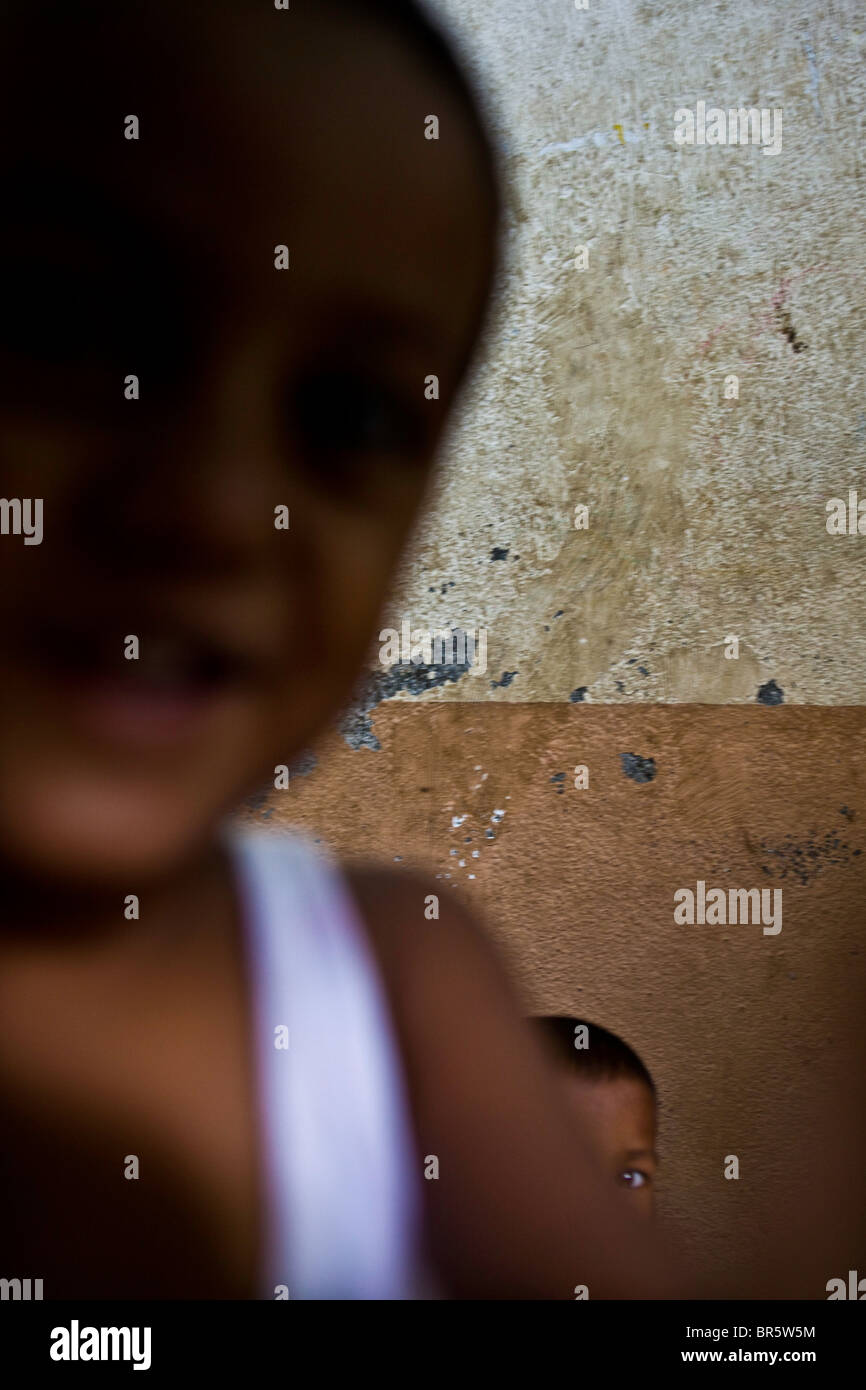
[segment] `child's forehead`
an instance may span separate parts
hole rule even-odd
[[[237,284],[273,303],[275,291],[274,247],[287,245],[291,271],[276,292],[296,301],[326,288],[336,302],[344,289],[362,303],[378,304],[390,294],[422,317],[470,322],[486,272],[490,231],[474,137],[458,99],[402,37],[377,24],[358,26],[327,5],[322,18],[298,17],[289,32],[283,12],[274,11],[273,44],[261,14],[252,25],[224,17],[202,35],[197,53],[188,21],[160,35],[162,50],[150,35],[119,71],[97,62],[78,72],[77,91],[55,94],[55,109],[71,102],[71,130],[51,146],[50,164],[66,190],[79,188],[54,209],[58,232],[75,221],[74,202],[93,197],[106,214],[100,225],[105,239],[123,237],[138,218],[139,240],[174,246],[177,256],[226,288]],[[425,140],[425,118],[432,113],[440,118],[440,140]],[[124,139],[125,117],[138,116],[138,140]],[[160,50],[172,60],[159,66]]]
[[[641,1078],[624,1074],[601,1075],[581,1072],[573,1068],[568,1071],[568,1084],[574,1095],[586,1109],[595,1113],[600,1117],[613,1121],[626,1116],[634,1116],[653,1124],[655,1115],[655,1098],[649,1086]]]

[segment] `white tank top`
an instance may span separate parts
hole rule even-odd
[[[227,833],[241,898],[247,966],[255,1018],[258,1098],[268,1214],[267,1251],[261,1275],[261,1297],[273,1299],[284,1285],[290,1299],[396,1299],[431,1296],[420,1263],[420,1172],[412,1141],[404,1080],[386,998],[353,899],[338,868],[305,838],[273,831],[234,830]]]

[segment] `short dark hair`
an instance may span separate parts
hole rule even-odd
[[[505,181],[496,144],[483,109],[485,103],[459,52],[459,41],[448,32],[447,21],[430,13],[425,0],[321,0],[344,14],[348,21],[378,23],[406,41],[459,101],[478,155],[482,192],[490,214],[491,244],[487,281],[473,337],[464,365],[468,365],[477,337],[487,321],[500,268],[500,231],[503,215]],[[135,7],[116,0],[77,0],[73,7],[64,0],[45,0],[36,8],[30,0],[0,0],[0,57],[14,49],[16,42],[31,47],[31,57],[43,66],[46,52],[67,63],[75,45],[92,47],[92,35],[101,35],[103,44],[112,44],[111,26],[132,23],[148,27],[151,36],[160,34],[160,17],[165,14],[179,14],[189,22],[200,18],[206,24],[210,12],[217,8],[226,14],[263,16],[262,0],[148,0],[141,0]],[[0,118],[5,111],[3,80],[0,81]],[[319,0],[301,0],[313,12]],[[0,62],[0,80],[7,74]]]
[[[455,48],[455,41],[440,18],[434,19],[426,5],[414,0],[329,0],[349,10],[354,18],[363,16],[378,19],[398,32],[422,54],[432,69],[461,100],[482,149],[492,197],[498,211],[499,205],[499,182],[493,142],[482,107],[482,98]]]
[[[557,1061],[577,1070],[583,1075],[595,1079],[607,1079],[617,1077],[629,1077],[642,1081],[655,1096],[655,1084],[646,1066],[634,1050],[617,1035],[599,1025],[569,1016],[539,1016],[531,1019]],[[587,1047],[575,1047],[577,1028],[586,1028]]]
[[[343,9],[351,18],[376,20],[397,32],[423,56],[430,67],[460,99],[478,144],[494,217],[494,224],[498,226],[502,206],[498,160],[482,107],[481,96],[466,71],[444,21],[433,17],[424,4],[414,0],[327,0],[331,5]],[[0,0],[0,20],[15,33],[18,28],[25,37],[47,46],[53,30],[60,28],[60,42],[64,42],[62,25],[67,26],[66,32],[86,40],[87,26],[102,26],[106,19],[118,20],[118,0],[78,0],[73,8],[63,0],[46,0],[36,15],[31,0]],[[158,27],[160,13],[178,9],[175,0],[141,0],[131,18],[140,24],[149,20]],[[223,11],[261,15],[261,0],[218,0]],[[194,0],[201,12],[202,22],[207,22],[207,11],[215,0]]]
[[[425,0],[419,4],[417,0],[328,0],[332,4],[345,9],[353,18],[368,17],[392,28],[423,57],[431,69],[460,101],[480,157],[485,198],[491,214],[492,244],[491,271],[479,328],[486,318],[500,265],[500,235],[505,203],[504,192],[505,180],[495,140],[488,122],[480,89],[475,86],[441,18],[433,18]]]

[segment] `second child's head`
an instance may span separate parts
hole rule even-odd
[[[654,1184],[658,1163],[656,1151],[656,1092],[650,1073],[635,1052],[620,1037],[597,1025],[572,1017],[548,1016],[533,1019],[556,1070],[569,1109],[611,1179],[622,1189],[633,1208],[650,1216],[654,1207]]]
[[[363,662],[394,570],[425,496],[433,456],[483,320],[495,259],[497,201],[494,162],[472,99],[447,50],[409,4],[393,0],[293,0],[289,10],[245,0],[45,3],[12,0],[0,20],[0,169],[4,194],[0,339],[0,495],[42,503],[42,543],[0,535],[0,857],[45,878],[135,885],[169,870],[207,836],[219,817],[299,751],[345,701]]]

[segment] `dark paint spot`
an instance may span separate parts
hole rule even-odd
[[[655,778],[657,770],[655,760],[650,757],[646,758],[632,753],[625,753],[620,755],[623,770],[626,776],[639,783],[649,783]]]
[[[842,842],[833,831],[828,831],[819,841],[813,837],[799,844],[789,834],[780,845],[772,846],[766,842],[761,842],[761,849],[775,861],[772,866],[762,865],[762,871],[772,877],[782,879],[791,878],[803,885],[809,885],[827,866],[844,866],[854,857],[861,855],[861,849],[852,850],[847,842]]]
[[[503,561],[507,559],[508,555],[508,547],[493,547],[490,557],[491,561]]]
[[[570,702],[573,703],[584,702],[589,687],[578,687],[572,691],[569,697]]]
[[[807,349],[807,345],[797,338],[797,334],[791,323],[789,312],[781,309],[777,307],[775,312],[779,322],[780,330],[787,340],[796,354]]]
[[[776,706],[784,703],[784,692],[777,684],[775,680],[771,680],[760,687],[756,697],[756,702],[769,706]]]
[[[490,688],[504,688],[510,686],[514,678],[518,673],[518,671],[504,671],[500,680],[490,682]]]
[[[642,666],[638,666],[638,670],[640,674],[646,677],[649,675],[649,671],[646,667]]]

